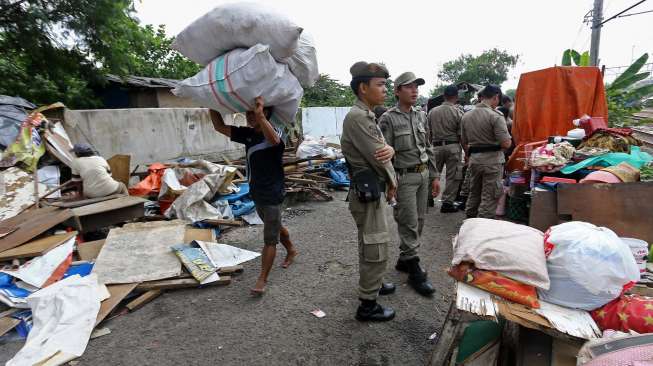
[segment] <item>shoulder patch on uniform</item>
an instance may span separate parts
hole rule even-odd
[[[382,139],[383,137],[383,136],[379,128],[376,124],[371,124],[367,126],[371,134],[372,135],[379,139]]]

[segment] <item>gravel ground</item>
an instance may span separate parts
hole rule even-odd
[[[464,219],[462,213],[444,215],[436,208],[430,208],[421,242],[422,261],[437,291],[433,298],[420,297],[406,284],[407,276],[394,270],[394,262],[398,255],[398,244],[391,247],[391,260],[386,279],[398,285],[397,293],[381,298],[380,302],[392,306],[398,314],[392,322],[371,324],[356,322],[358,266],[355,225],[347,209],[343,192],[334,192],[334,201],[295,203],[285,210],[284,220],[300,253],[295,264],[287,270],[278,267],[285,253],[280,245],[276,265],[272,272],[266,294],[261,298],[251,298],[249,288],[254,284],[260,268],[258,259],[244,264],[245,272],[234,278],[230,286],[175,291],[166,293],[136,312],[118,317],[105,323],[112,333],[90,341],[85,354],[78,361],[78,365],[197,365],[211,363],[226,365],[424,365],[428,360],[435,341],[428,336],[440,330],[450,303],[453,282],[444,271],[451,257],[451,239]],[[219,241],[259,252],[262,242],[262,227],[246,227],[229,232]],[[0,362],[4,363],[18,351],[23,342],[14,342],[0,346]],[[327,314],[319,320],[309,312],[319,308]]]

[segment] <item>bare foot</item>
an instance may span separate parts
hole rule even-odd
[[[298,254],[297,250],[288,251],[286,257],[282,264],[282,268],[288,268],[293,262],[295,258]]]
[[[251,294],[254,296],[262,296],[265,292],[265,287],[266,283],[264,280],[260,279],[258,279],[255,285],[255,287],[250,290]]]

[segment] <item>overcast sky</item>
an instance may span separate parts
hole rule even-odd
[[[541,69],[559,64],[564,49],[573,48],[579,51],[590,50],[590,28],[582,23],[584,15],[592,8],[593,0],[558,0],[538,1],[530,0],[474,1],[470,0],[438,1],[333,0],[329,1],[289,0],[260,1],[285,14],[313,35],[316,41],[320,71],[346,83],[350,80],[349,67],[358,60],[385,62],[393,78],[405,71],[413,71],[428,82],[419,92],[424,95],[438,82],[436,75],[442,64],[464,53],[479,54],[484,50],[496,47],[520,56],[520,62],[503,85],[503,89],[516,88],[520,73]],[[626,65],[645,52],[653,52],[653,13],[614,19],[606,24],[602,30],[600,53],[601,63],[609,67]],[[194,20],[218,5],[231,1],[211,0],[142,0],[136,3],[137,15],[143,24],[165,24],[169,35],[174,36]],[[636,0],[605,0],[604,14],[606,18],[637,2]],[[630,12],[653,10],[653,1],[647,1]]]

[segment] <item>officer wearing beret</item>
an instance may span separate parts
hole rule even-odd
[[[454,204],[460,185],[462,178],[462,168],[461,163],[462,149],[460,144],[461,120],[463,113],[462,109],[456,105],[458,98],[458,87],[455,85],[448,85],[444,91],[444,97],[445,101],[440,105],[430,110],[428,114],[428,121],[429,129],[431,134],[430,138],[437,164],[437,168],[441,171],[446,165],[446,185],[442,197],[441,213],[447,213],[457,212],[458,208]]]
[[[427,277],[427,273],[421,268],[418,254],[419,242],[423,227],[428,195],[431,191],[434,196],[439,195],[439,174],[436,168],[432,150],[428,139],[426,114],[414,107],[418,96],[418,88],[426,82],[411,72],[405,72],[396,78],[394,93],[398,102],[397,106],[391,108],[380,117],[379,124],[387,143],[395,149],[393,164],[398,182],[396,205],[394,209],[394,217],[397,224],[400,243],[400,255],[395,268],[400,271],[408,273],[408,283],[420,294],[426,296],[432,295],[435,291]],[[428,186],[432,179],[432,187]]]
[[[474,109],[462,116],[462,143],[469,158],[470,190],[466,206],[466,217],[495,218],[496,207],[503,190],[501,182],[505,160],[503,151],[511,147],[511,137],[508,132],[506,121],[502,113],[495,110],[501,100],[502,94],[501,89],[495,85],[487,85],[479,94],[481,100]]]
[[[384,137],[377,125],[373,107],[384,104],[386,90],[385,81],[389,76],[387,69],[382,65],[374,63],[356,62],[350,69],[352,80],[350,85],[358,99],[344,119],[341,140],[341,147],[349,168],[352,184],[348,195],[349,209],[357,227],[358,233],[359,271],[359,298],[361,302],[355,317],[360,321],[382,321],[394,319],[395,312],[392,308],[383,306],[377,303],[377,296],[392,293],[395,289],[394,285],[382,283],[388,259],[388,247],[390,236],[387,220],[388,201],[394,200],[397,184],[395,173],[390,160],[394,154],[394,150],[386,144]]]

